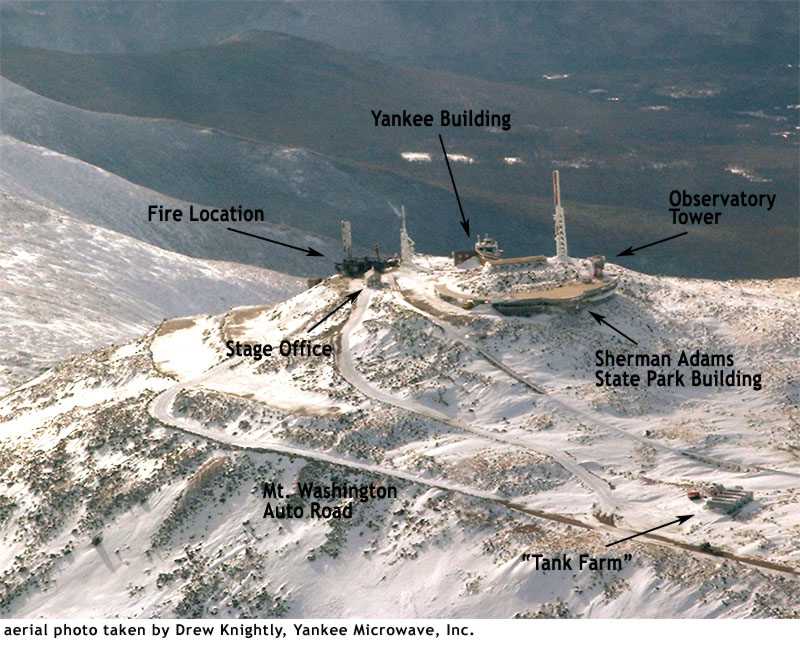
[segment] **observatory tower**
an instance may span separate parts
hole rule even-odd
[[[565,228],[565,215],[561,202],[559,171],[554,169],[552,176],[555,209],[554,216],[554,236],[556,248],[556,256],[559,261],[564,262],[568,261],[568,255],[567,240]]]

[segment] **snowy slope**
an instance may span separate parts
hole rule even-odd
[[[314,235],[299,229],[270,222],[277,215],[270,209],[271,203],[249,206],[264,209],[267,222],[239,224],[171,222],[155,224],[148,220],[148,205],[157,205],[188,210],[186,202],[132,183],[104,169],[46,148],[25,143],[8,136],[0,136],[0,156],[3,187],[15,194],[69,212],[82,221],[118,232],[168,250],[196,257],[224,260],[257,265],[295,275],[317,276],[332,272],[332,256],[340,247],[332,240]],[[308,257],[293,250],[248,239],[225,230],[227,225],[302,247],[313,247],[328,257]],[[185,173],[184,161],[166,156],[164,167],[150,170],[155,174],[172,176],[171,165]],[[290,158],[301,154],[286,151],[283,157]]]
[[[172,198],[169,202],[187,201],[217,207],[236,205],[263,209],[270,225],[286,228],[292,243],[304,237],[321,237],[321,244],[310,244],[325,254],[330,237],[338,238],[338,221],[345,215],[366,230],[356,233],[356,245],[371,246],[374,234],[385,236],[385,224],[395,225],[397,221],[381,192],[373,189],[375,181],[310,149],[278,143],[258,142],[201,126],[176,121],[92,112],[47,99],[0,76],[0,94],[3,98],[1,132],[11,137],[90,164],[72,170],[60,159],[46,160],[19,146],[3,153],[4,167],[21,172],[17,178],[29,183],[39,193],[97,224],[142,238],[130,228],[144,229],[147,202],[161,194]],[[202,249],[183,240],[158,241],[146,236],[146,241],[187,254],[247,263],[266,262],[281,272],[295,273],[279,250],[247,256],[247,252],[225,245],[225,240],[204,239]],[[63,185],[73,177],[85,184],[102,184],[101,195],[65,193]],[[113,184],[92,172],[98,168],[115,175]],[[149,195],[120,182],[121,178],[152,191]],[[52,190],[36,180],[56,179]]]
[[[764,390],[655,391],[594,389],[586,360],[597,347],[625,348],[584,312],[507,319],[483,307],[468,312],[435,300],[430,287],[457,274],[443,259],[419,258],[417,266],[384,276],[384,286],[365,289],[353,306],[339,310],[309,337],[337,345],[335,359],[225,359],[225,339],[269,343],[300,336],[360,284],[336,276],[277,305],[231,310],[218,316],[169,320],[148,336],[66,361],[0,402],[0,609],[6,616],[296,616],[797,617],[800,599],[798,409],[795,319],[800,288],[796,280],[725,283],[650,277],[611,266],[620,276],[620,293],[603,307],[646,346],[724,346],[764,372]],[[398,488],[397,499],[353,501],[353,519],[263,519],[265,505],[308,504],[301,497],[262,499],[261,483],[279,481],[290,491],[300,481],[373,483]],[[720,515],[686,499],[687,486],[712,483],[741,484],[754,491],[754,502],[735,516]],[[632,554],[622,571],[543,571],[521,558],[522,553],[617,556]],[[608,550],[605,543],[683,513],[695,516],[682,526]],[[324,501],[342,507],[346,498]]]
[[[218,312],[234,305],[279,301],[302,289],[302,280],[271,271],[231,263],[200,260],[167,251],[111,231],[86,224],[67,214],[21,198],[3,189],[9,186],[7,177],[0,173],[0,304],[1,308],[0,333],[4,342],[0,356],[0,393],[68,356],[140,335],[165,318],[204,312]]]

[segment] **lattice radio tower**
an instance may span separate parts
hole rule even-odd
[[[565,214],[561,203],[559,170],[554,170],[552,174],[553,191],[555,208],[554,217],[554,236],[556,248],[556,256],[559,261],[564,262],[568,261],[568,256],[567,239],[565,227]]]

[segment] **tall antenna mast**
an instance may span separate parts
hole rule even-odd
[[[415,253],[415,242],[409,235],[407,230],[405,208],[401,204],[401,261],[405,264],[413,264],[413,260]]]
[[[340,221],[341,231],[341,235],[344,257],[346,259],[352,258],[352,242],[351,225],[350,221],[343,220]]]
[[[401,204],[399,209],[388,200],[388,203],[393,211],[401,220],[400,233],[401,261],[404,264],[413,264],[413,260],[415,253],[415,242],[409,235],[407,229],[405,207]]]
[[[559,261],[564,262],[568,261],[568,257],[567,240],[565,228],[565,214],[561,203],[559,170],[554,170],[552,174],[553,191],[555,208],[554,217],[554,236],[556,248],[556,256]]]

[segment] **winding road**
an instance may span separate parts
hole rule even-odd
[[[174,416],[173,409],[175,399],[181,391],[199,386],[242,363],[243,359],[229,359],[215,366],[192,380],[177,383],[153,398],[148,407],[149,414],[164,425],[211,441],[228,448],[262,452],[273,452],[325,463],[349,469],[402,480],[426,487],[484,500],[533,517],[591,530],[612,531],[616,534],[634,531],[598,522],[588,522],[569,516],[531,508],[514,499],[505,499],[494,494],[444,480],[424,478],[408,472],[371,463],[354,460],[325,452],[269,441],[260,441],[250,445],[235,441],[224,431],[214,430],[196,421]],[[353,332],[360,326],[373,295],[373,289],[365,288],[356,302],[341,332],[340,352],[337,356],[337,366],[345,380],[367,397],[469,433],[473,436],[498,444],[535,452],[552,458],[596,494],[601,503],[608,509],[617,509],[621,504],[613,496],[607,483],[584,468],[563,452],[550,446],[519,441],[473,426],[421,404],[386,393],[367,381],[356,369],[350,340]],[[719,557],[768,570],[798,576],[800,572],[790,567],[760,559],[721,551],[715,551],[659,535],[647,534],[638,538],[638,542],[678,548],[700,555]],[[445,323],[438,324],[447,335],[451,326]]]
[[[542,396],[542,400],[563,412],[568,412],[580,421],[593,424],[601,430],[613,433],[649,447],[655,450],[684,457],[714,467],[734,473],[742,472],[780,476],[789,479],[785,486],[777,489],[798,489],[799,485],[800,473],[776,469],[744,462],[723,460],[710,455],[682,449],[677,449],[666,444],[631,433],[601,418],[595,413],[581,409],[550,394],[542,387],[522,375],[474,342],[458,328],[440,318],[434,313],[419,306],[418,302],[412,304],[394,278],[391,278],[392,286],[406,307],[424,316],[437,326],[446,337],[465,345],[516,381],[526,386]]]
[[[374,292],[366,287],[359,296],[356,306],[341,333],[340,353],[337,357],[338,369],[345,380],[366,396],[374,400],[435,421],[466,432],[475,437],[503,445],[537,453],[551,458],[572,474],[596,495],[604,509],[609,512],[617,509],[619,502],[612,494],[608,484],[587,470],[566,454],[551,445],[537,444],[498,434],[475,426],[413,401],[407,397],[400,397],[387,393],[365,379],[356,368],[351,343],[351,335],[361,324]],[[449,325],[445,323],[438,324],[449,335]],[[516,431],[512,435],[524,436],[526,432]],[[459,336],[458,340],[463,340],[463,336]]]

